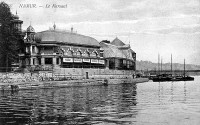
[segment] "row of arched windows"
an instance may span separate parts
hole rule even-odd
[[[86,57],[98,57],[98,53],[97,52],[93,52],[91,53],[87,52],[87,51],[83,53],[81,51],[73,52],[72,50],[68,50],[70,51],[64,52],[64,55],[70,56],[74,56],[81,57],[81,56]]]

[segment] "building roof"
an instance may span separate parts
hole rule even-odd
[[[14,19],[18,20],[19,18],[18,14],[17,16],[17,10],[15,15],[12,15]]]
[[[35,32],[34,28],[30,25],[27,29],[27,32]]]
[[[121,40],[116,37],[111,43],[112,44],[118,46],[124,46],[125,45]]]
[[[136,53],[130,48],[130,45],[118,46],[103,42],[100,43],[102,49],[104,50],[104,57],[107,58],[113,58],[111,57],[118,58],[123,58],[133,60],[132,53]]]
[[[16,14],[17,15],[13,15],[13,18],[18,20],[19,18],[20,17]]]
[[[64,31],[51,30],[48,30],[44,31],[36,33],[35,40],[36,38],[36,42],[43,43],[64,43],[71,44],[82,45],[91,46],[100,47],[99,42],[95,39],[91,37],[82,35],[75,33],[68,32]]]
[[[13,22],[23,23],[23,21],[21,20],[19,20],[19,17],[16,12],[16,15],[12,15],[13,19],[13,20],[10,21]]]

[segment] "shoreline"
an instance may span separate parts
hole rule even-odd
[[[104,86],[115,84],[122,84],[131,83],[135,84],[138,83],[147,82],[150,80],[147,78],[115,78],[109,79],[105,78],[102,78],[98,79],[81,79],[73,80],[55,81],[43,81],[25,82],[7,83],[0,83],[0,90],[10,90],[14,91],[23,90],[43,89],[61,88],[68,87],[85,86],[101,86],[106,85]]]

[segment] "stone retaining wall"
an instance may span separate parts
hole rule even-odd
[[[88,74],[88,78],[90,79],[107,78],[113,79],[118,78],[129,78],[133,77],[132,74],[134,74],[134,71],[117,70],[101,69],[93,69],[87,68],[83,69],[79,68],[58,68],[60,69],[56,69],[52,72],[42,71],[37,72],[39,73],[0,73],[0,83],[6,83],[25,82],[31,82],[46,81],[71,80],[82,79],[86,79],[86,74]]]

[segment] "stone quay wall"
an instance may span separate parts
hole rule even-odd
[[[115,79],[115,78],[119,79],[120,78],[124,78],[133,77],[134,72],[132,71],[118,70],[100,69],[93,69],[87,68],[89,69],[73,68],[58,68],[60,69],[55,69],[52,71],[41,71],[33,73],[0,73],[0,83],[9,83],[26,82],[30,82],[49,81],[70,80],[83,79],[87,79],[85,78],[92,79],[96,79],[101,78],[99,79],[108,78]]]

